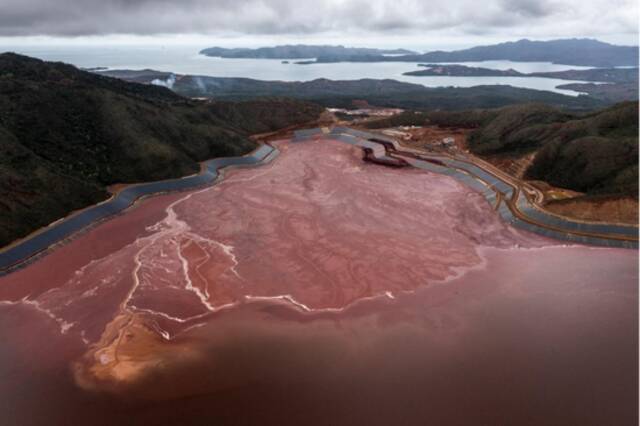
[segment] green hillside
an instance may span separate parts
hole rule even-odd
[[[614,194],[637,195],[638,185],[638,102],[627,102],[587,115],[570,114],[542,105],[530,105],[504,108],[493,120],[470,135],[469,146],[475,154],[505,154],[516,155],[536,151],[535,159],[525,174],[526,178],[546,181],[555,186],[593,194]]]
[[[187,100],[165,88],[127,82],[82,71],[63,63],[50,63],[14,54],[1,54],[0,59],[0,246],[24,235],[65,215],[69,212],[107,198],[105,187],[113,183],[146,181],[177,177],[198,172],[198,162],[214,157],[241,155],[256,147],[247,137],[251,133],[264,132],[315,119],[323,110],[318,106],[298,101],[269,99],[247,103],[211,103]]]
[[[408,111],[386,118],[371,121],[365,125],[369,128],[383,128],[399,126],[424,125],[473,129],[468,138],[469,149],[475,154],[482,156],[498,155],[502,157],[518,158],[535,152],[535,159],[526,171],[525,178],[545,181],[555,186],[595,195],[626,195],[637,196],[638,186],[638,102],[624,102],[605,109],[586,114],[571,113],[543,104],[527,104],[510,106],[497,109],[480,109],[457,112],[445,111],[434,111],[422,112]]]

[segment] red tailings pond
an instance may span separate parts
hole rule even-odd
[[[207,189],[149,198],[127,212],[88,231],[29,266],[0,279],[0,405],[3,425],[147,424],[350,425],[570,425],[637,424],[638,279],[637,250],[608,249],[566,245],[507,227],[481,196],[451,178],[409,168],[392,168],[364,162],[362,150],[339,142],[322,140],[299,143],[278,142],[281,153],[272,163],[253,168],[227,170],[223,181]]]

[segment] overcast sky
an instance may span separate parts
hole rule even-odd
[[[351,44],[368,45],[382,40],[385,44],[416,44],[414,40],[422,40],[425,45],[450,44],[478,44],[484,41],[511,40],[524,37],[543,39],[566,37],[592,37],[620,44],[638,44],[638,0],[450,0],[442,1],[414,0],[129,0],[0,0],[0,37],[3,41],[34,43],[55,40],[75,43],[82,42],[111,41],[119,43],[144,40],[183,41],[221,40],[226,44],[266,44],[271,41],[315,41],[324,42],[343,41]]]

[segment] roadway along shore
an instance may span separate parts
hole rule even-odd
[[[278,150],[270,145],[262,144],[254,151],[244,156],[218,158],[207,161],[199,174],[188,176],[182,178],[130,185],[120,190],[111,198],[100,203],[74,213],[0,250],[0,276],[9,273],[14,269],[27,263],[38,255],[45,252],[57,244],[73,236],[74,234],[124,211],[135,204],[141,198],[158,194],[188,190],[215,183],[221,174],[221,169],[228,167],[252,166],[261,164],[268,161],[278,154]]]
[[[535,204],[541,197],[536,189],[519,183],[494,167],[442,154],[429,154],[400,146],[398,142],[388,137],[344,127],[295,130],[293,142],[301,142],[322,136],[361,147],[366,153],[368,159],[387,165],[397,166],[408,165],[425,170],[450,176],[479,191],[504,220],[515,226],[535,233],[569,242],[611,247],[638,248],[638,227],[631,225],[599,223],[576,220],[547,212]],[[215,183],[220,174],[220,169],[227,167],[258,165],[271,159],[279,152],[269,144],[263,144],[247,156],[215,159],[205,162],[201,173],[183,178],[127,186],[116,193],[111,199],[75,213],[48,226],[19,241],[0,250],[0,275],[8,273],[84,229],[124,211],[141,198],[156,194],[188,190]]]
[[[397,141],[389,137],[344,127],[335,127],[331,129],[325,128],[308,129],[295,132],[295,141],[302,141],[322,136],[359,146],[371,153],[369,158],[384,164],[398,165],[399,162],[433,172],[448,175],[481,192],[487,200],[498,212],[503,219],[516,227],[549,237],[570,242],[609,247],[638,248],[638,227],[633,225],[601,223],[578,220],[547,212],[535,204],[541,197],[537,190],[527,185],[522,185],[494,167],[488,167],[484,162],[476,164],[470,161],[442,154],[429,154],[400,146]]]

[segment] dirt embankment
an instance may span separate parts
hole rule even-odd
[[[526,172],[535,160],[537,151],[515,154],[494,154],[481,156],[483,160],[521,181],[532,185],[543,194],[544,200],[542,207],[551,212],[571,218],[582,220],[632,224],[638,224],[638,198],[626,195],[594,196],[571,190],[554,186],[544,181],[534,181],[526,179]],[[401,141],[404,146],[430,152],[437,152],[466,157],[472,161],[476,158],[468,149],[468,136],[471,130],[458,128],[449,128],[434,126],[415,127],[411,126],[402,126],[377,130]]]
[[[557,214],[573,217],[584,220],[595,221],[606,221],[618,223],[633,224],[638,224],[638,200],[630,197],[605,197],[601,198],[593,197],[578,197],[551,201],[545,204],[545,209]]]

